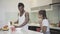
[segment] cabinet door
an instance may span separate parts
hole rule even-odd
[[[60,30],[51,29],[51,31],[50,29],[51,34],[60,34]]]
[[[35,7],[47,5],[52,3],[52,0],[31,0],[31,3],[32,7]]]

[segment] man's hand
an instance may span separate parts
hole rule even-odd
[[[15,26],[15,28],[18,28],[18,26]]]
[[[22,28],[19,26],[15,26],[15,28]]]
[[[12,25],[12,21],[10,21],[11,26]]]

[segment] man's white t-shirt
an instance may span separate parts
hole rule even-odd
[[[50,31],[49,27],[49,23],[47,19],[43,19],[42,24],[42,26],[46,26],[47,28],[46,32],[49,32]]]

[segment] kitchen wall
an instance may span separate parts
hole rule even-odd
[[[58,11],[59,22],[60,20],[60,6],[59,4],[58,10],[59,12]]]
[[[24,3],[25,7],[24,9],[29,12],[30,12],[30,4],[29,0],[0,0],[0,27],[4,26],[2,25],[8,24],[8,21],[16,21],[18,18],[18,14],[19,10],[18,12],[18,6],[17,6],[19,2],[20,2]]]
[[[25,7],[24,6],[25,11],[30,12],[31,11],[30,7],[31,9],[31,4],[30,0],[17,0],[20,2],[24,3]]]
[[[18,1],[16,0],[0,0],[0,27],[1,27],[5,24],[7,24],[9,20],[14,20],[17,16],[18,11],[17,6]],[[14,17],[14,18],[13,19],[13,17]]]
[[[47,16],[50,22],[53,23],[58,23],[59,19],[58,21],[58,11],[53,10],[51,11],[47,11]]]
[[[50,21],[50,22],[54,23],[58,23],[59,21],[59,16],[58,5],[52,5],[52,8],[53,10],[49,12],[47,12],[48,14],[47,15]]]
[[[60,9],[57,4],[56,5],[52,5],[51,9],[52,8],[52,10],[47,11],[47,16],[50,22],[52,23],[58,23],[60,19],[60,15],[59,15],[60,14]],[[32,8],[35,9],[39,10],[39,9],[42,6],[48,5],[52,3],[60,2],[60,0],[36,0],[34,1],[34,0],[32,1]],[[31,19],[34,19],[33,17]],[[32,11],[35,12],[34,10]],[[36,17],[35,19],[37,19]],[[39,8],[36,7],[39,7]],[[60,5],[59,6],[60,6]],[[40,7],[39,6],[40,6]],[[35,7],[35,8],[34,8]],[[37,12],[37,11],[36,11]]]
[[[54,19],[55,21],[53,22],[58,23],[59,21],[59,17],[58,19],[59,14],[57,13],[59,13],[58,9],[58,5],[53,5],[53,10],[55,14],[54,15]]]
[[[59,23],[59,21],[60,15],[59,17],[60,11],[60,7],[57,5],[52,5],[52,9],[51,7],[52,10],[46,10],[47,17],[50,23]],[[37,23],[38,19],[38,15],[37,14],[39,13],[36,13],[40,10],[36,11],[38,10],[33,10],[30,12],[32,12],[30,16],[31,16],[31,21],[35,23]],[[38,8],[37,7],[37,9],[38,9]],[[36,16],[37,16],[37,17],[36,18]]]
[[[37,23],[38,19],[38,13],[36,12],[30,12],[30,19],[31,23]]]

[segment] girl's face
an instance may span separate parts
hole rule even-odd
[[[38,17],[38,18],[42,19],[43,17],[43,16],[39,14]]]
[[[42,15],[38,14],[38,22],[41,23],[42,23],[43,18]]]

